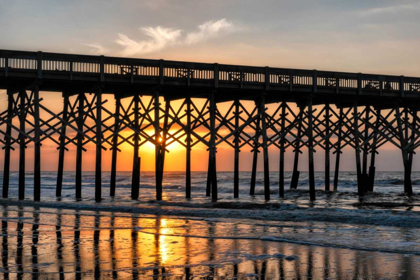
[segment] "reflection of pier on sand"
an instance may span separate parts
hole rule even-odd
[[[147,276],[152,279],[185,279],[215,276],[221,279],[233,277],[251,279],[277,279],[283,277],[287,279],[313,279],[330,278],[334,279],[381,278],[419,279],[420,256],[372,251],[360,251],[341,248],[311,246],[270,241],[256,236],[269,236],[295,232],[319,230],[309,227],[274,226],[269,224],[251,223],[241,220],[235,222],[221,221],[216,222],[209,219],[191,219],[146,215],[40,208],[3,206],[2,217],[2,260],[0,269],[5,279],[32,275],[34,277],[50,277],[64,279],[80,279],[86,277],[117,277],[125,279],[139,279]]]

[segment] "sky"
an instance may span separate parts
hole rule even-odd
[[[0,0],[0,49],[58,52],[204,62],[294,68],[402,75],[409,76],[420,76],[420,16],[420,1],[371,1],[367,0],[339,1],[315,1],[311,0],[297,1],[214,0],[210,1],[166,0],[92,0],[56,1]],[[401,153],[390,146],[380,151],[379,170],[398,170],[402,168]],[[219,148],[218,157],[218,169],[231,170],[233,166],[232,153]],[[207,162],[202,159],[206,151],[202,151],[193,157],[194,170],[205,170]],[[344,156],[343,170],[354,170],[354,152]],[[56,160],[52,156],[43,163],[43,169],[55,170]],[[272,170],[278,169],[278,152],[273,151],[271,156]],[[4,92],[0,90],[0,108],[4,108],[6,98]],[[59,95],[49,95],[50,103],[62,102]],[[323,170],[322,156],[316,155],[318,170]],[[85,170],[89,169],[93,156],[86,155]],[[170,170],[181,169],[178,164],[168,164],[164,167]],[[65,169],[74,170],[70,155]],[[108,154],[104,153],[104,169],[108,169]],[[177,150],[178,156],[167,156],[168,162],[185,153]],[[306,170],[307,162],[301,159],[302,170]],[[244,164],[240,169],[249,170],[250,166]],[[153,163],[143,168],[152,169]],[[250,153],[243,156],[246,160]],[[286,163],[286,168],[292,166]]]

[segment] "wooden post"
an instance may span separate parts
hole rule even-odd
[[[335,171],[334,178],[334,191],[336,192],[338,189],[338,181],[339,171],[341,152],[342,131],[343,115],[343,108],[340,108],[339,112],[338,127],[338,135],[336,153]]]
[[[162,187],[163,183],[164,165],[166,150],[166,144],[168,128],[168,124],[170,111],[170,101],[166,99],[165,106],[165,110],[164,121],[163,125],[161,138],[159,142],[160,146],[161,145],[160,149],[159,160],[159,176],[160,196],[156,199],[161,200],[162,198]]]
[[[11,132],[12,128],[11,124],[13,117],[13,108],[14,100],[13,93],[9,88],[7,92],[8,99],[7,118],[5,141],[4,165],[3,182],[3,187],[2,194],[3,198],[8,198],[9,191],[10,171],[10,161],[11,139]]]
[[[210,149],[209,147],[209,151],[208,166],[207,178],[206,185],[206,196],[210,196],[211,192],[211,162]]]
[[[301,111],[298,117],[299,118],[298,123],[298,130],[296,140],[296,144],[294,152],[295,152],[294,159],[293,171],[291,180],[291,184],[290,189],[297,189],[298,182],[300,173],[300,171],[298,171],[298,166],[300,150],[300,146],[302,130],[302,120],[303,116],[302,112],[305,108],[305,106],[299,106]]]
[[[234,111],[235,122],[234,127],[235,125],[234,146],[234,198],[238,198],[239,196],[239,155],[240,149],[239,145],[240,141],[239,120],[239,112],[240,106],[239,99],[235,98],[234,104],[235,108],[235,113]]]
[[[78,114],[77,127],[79,131],[77,134],[77,139],[76,162],[76,182],[75,180],[76,188],[76,199],[81,199],[82,197],[82,154],[84,135],[83,137],[84,125],[84,108],[85,96],[83,92],[78,94]]]
[[[191,112],[192,114],[191,107],[191,98],[187,96],[186,101],[186,116],[187,120],[186,127],[187,125],[186,134],[186,198],[189,199],[191,198]]]
[[[330,135],[329,137],[330,131],[330,105],[326,103],[325,108],[325,119],[324,117],[325,123],[325,173],[325,191],[330,191]]]
[[[19,200],[23,200],[25,197],[25,152],[26,146],[25,144],[26,138],[23,133],[19,133],[19,145],[20,143],[19,152]],[[19,116],[20,126],[20,130],[21,132],[25,132],[25,127],[26,117],[27,113],[25,109],[26,99],[26,91],[24,90],[20,90],[19,94],[20,102],[20,112]]]
[[[415,137],[415,131],[417,131],[417,110],[418,109],[414,108],[412,110],[412,118],[413,116],[412,122],[411,141],[414,141]],[[410,172],[410,184],[411,182],[412,163],[413,162],[414,150],[412,147],[409,147],[408,156],[408,165]],[[410,197],[413,193],[412,188],[408,188],[406,191],[406,192]]]
[[[41,148],[40,137],[41,133],[40,122],[40,115],[39,101],[40,103],[39,94],[39,87],[35,86],[33,93],[34,103],[34,201],[40,201],[41,195]]]
[[[102,182],[101,178],[102,172],[102,135],[102,90],[103,89],[99,88],[96,94],[96,151],[95,174],[95,201],[100,203],[102,192]]]
[[[265,96],[263,95],[260,102],[259,107],[259,112],[261,121],[262,133],[262,145],[263,149],[264,167],[264,195],[266,200],[270,200],[270,190],[269,171],[269,167],[268,148],[267,139],[266,122],[265,115],[266,117],[265,109],[266,111],[265,104]]]
[[[358,118],[359,120],[358,112],[358,108],[357,101],[355,101],[353,107],[354,105],[354,117],[353,115],[354,123],[354,131],[353,135],[354,135],[355,146],[356,164],[357,180],[358,188],[358,192],[359,196],[363,196],[364,195],[363,186],[362,174],[361,165],[360,148],[359,137],[359,127]]]
[[[367,142],[365,141],[363,148],[362,167],[362,174],[363,186],[364,192],[367,192],[369,188],[369,180],[367,171],[368,151],[369,147]],[[365,112],[365,116],[366,120],[365,123],[369,122],[370,114],[370,106],[368,105],[367,104]],[[364,139],[368,139],[369,135],[369,129],[367,125],[365,125],[364,134]]]
[[[378,131],[379,129],[380,120],[379,116],[381,115],[381,109],[377,109],[377,117],[375,126],[376,126],[374,134],[371,155],[371,159],[368,178],[369,178],[368,191],[373,192],[374,188],[375,173],[376,169],[375,166],[375,162],[377,151],[376,151]]]
[[[400,113],[399,105],[397,103],[396,108],[396,115],[398,126],[399,136],[400,134],[401,148],[404,166],[404,193],[406,193],[410,197],[413,193],[412,189],[411,174],[411,170],[409,154],[407,145],[408,139],[408,131],[404,134],[402,123],[401,119],[402,117]]]
[[[156,198],[158,201],[162,200],[162,186],[161,169],[162,165],[161,161],[162,159],[161,155],[162,151],[162,146],[160,132],[160,126],[159,122],[160,118],[160,114],[159,91],[155,89],[154,96],[154,119],[155,139],[156,143],[155,148],[155,169],[156,191]]]
[[[140,179],[139,162],[139,133],[135,132],[134,131],[133,143],[134,141],[133,164],[132,179],[131,198],[134,199],[138,199],[139,193],[139,183]],[[133,100],[134,98],[134,126],[136,130],[140,130],[139,121],[139,97],[138,95],[134,95]]]
[[[259,109],[258,111],[258,116],[255,125],[256,129],[254,137],[253,150],[252,149],[253,154],[252,169],[251,176],[250,195],[255,195],[256,178],[257,168],[257,164],[259,149],[260,126],[260,121],[261,117]]]
[[[285,123],[287,115],[286,114],[286,102],[282,101],[282,108],[281,117],[281,135],[283,135],[280,140],[280,156],[279,177],[279,196],[283,198],[284,196],[284,171],[285,151],[285,145],[286,135],[284,135],[285,129]]]
[[[68,113],[69,101],[69,97],[67,94],[63,93],[64,102],[63,105],[63,120],[61,129],[60,134],[59,158],[58,164],[57,179],[56,193],[56,197],[61,197],[62,193],[62,189],[63,175],[64,168],[65,146],[66,139],[65,139],[67,124],[64,122],[68,122]]]
[[[218,197],[217,179],[216,166],[216,130],[215,124],[216,120],[216,106],[214,92],[212,92],[209,97],[210,101],[210,109],[209,107],[210,113],[210,145],[209,149],[210,155],[210,176],[212,201],[217,201]]]
[[[310,98],[308,104],[308,136],[308,149],[309,169],[308,167],[309,175],[309,183],[310,199],[311,201],[315,200],[315,183],[314,164],[314,159],[313,155],[314,151],[313,144],[313,118],[312,113],[313,115],[312,104],[312,98]]]
[[[112,143],[111,175],[110,182],[110,196],[115,196],[116,184],[117,161],[118,149],[119,130],[120,126],[119,121],[120,116],[121,98],[117,95],[115,95],[116,105],[115,110],[114,127],[114,131]]]

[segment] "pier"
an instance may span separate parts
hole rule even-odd
[[[115,196],[117,163],[120,145],[127,143],[133,147],[133,160],[131,198],[138,199],[140,189],[140,162],[139,147],[149,142],[155,147],[156,199],[161,201],[165,157],[168,145],[176,141],[186,149],[185,196],[191,199],[191,153],[198,142],[208,147],[208,170],[206,195],[217,201],[218,197],[216,158],[218,145],[225,143],[234,150],[234,181],[231,189],[235,198],[239,198],[239,165],[241,148],[248,146],[253,151],[252,172],[249,193],[255,195],[257,163],[259,155],[263,157],[264,177],[264,198],[270,200],[270,185],[269,146],[277,147],[280,155],[278,188],[280,197],[284,197],[286,188],[297,189],[299,180],[299,157],[304,149],[308,152],[309,189],[310,199],[315,200],[314,152],[325,152],[325,191],[338,191],[339,182],[340,156],[344,148],[351,147],[355,152],[358,192],[360,196],[374,190],[376,157],[381,146],[389,142],[401,151],[404,171],[404,192],[409,196],[413,194],[411,179],[413,157],[420,143],[420,136],[418,111],[420,107],[420,78],[400,76],[231,65],[67,54],[0,50],[0,89],[6,89],[8,98],[7,110],[0,112],[1,144],[4,151],[4,172],[1,197],[9,198],[10,150],[19,149],[19,199],[25,199],[25,151],[28,144],[34,144],[34,201],[41,201],[41,145],[46,139],[55,143],[59,151],[56,196],[61,197],[65,155],[70,148],[76,148],[75,199],[82,199],[82,172],[83,154],[88,143],[94,143],[96,152],[95,177],[95,200],[100,201],[104,195]],[[111,184],[105,195],[101,181],[102,167],[102,150],[112,150]],[[57,113],[43,104],[40,92],[61,93],[63,101],[61,112]],[[284,169],[286,149],[294,149],[294,167],[290,186],[285,186]],[[109,110],[104,105],[110,101],[103,98],[105,94],[115,96],[115,110]],[[334,181],[330,182],[330,158],[335,156]],[[219,103],[229,103],[229,108],[225,113],[218,110]],[[272,112],[266,111],[269,104],[277,108]],[[132,133],[127,137],[120,133],[124,130]],[[172,106],[174,101],[182,103],[179,107]],[[243,105],[253,101],[253,107]],[[76,134],[68,134],[70,129]]]

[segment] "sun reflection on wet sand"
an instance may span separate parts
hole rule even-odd
[[[157,279],[184,279],[214,276],[219,279],[232,278],[257,279],[261,278],[274,279],[282,278],[289,279],[319,279],[323,278],[344,279],[357,278],[418,279],[420,275],[420,256],[399,254],[302,245],[270,241],[257,238],[246,238],[246,236],[281,234],[285,230],[297,230],[290,226],[285,228],[266,225],[213,221],[209,219],[190,219],[174,217],[161,217],[134,214],[7,206],[2,209],[1,239],[2,254],[1,271],[5,279],[23,278],[30,275],[35,278],[81,279],[85,277],[135,279],[150,277]]]

